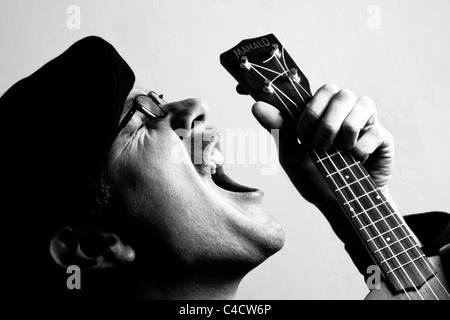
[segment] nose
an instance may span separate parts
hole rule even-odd
[[[196,131],[199,130],[203,127],[209,112],[209,108],[206,102],[200,99],[187,99],[180,101],[171,103],[163,106],[163,108],[170,120],[171,125],[173,130],[178,130],[182,129],[185,133],[187,137],[191,135]]]

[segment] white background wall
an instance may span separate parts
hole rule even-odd
[[[76,40],[91,34],[99,35],[112,43],[133,68],[141,84],[148,88],[164,93],[169,101],[195,96],[205,98],[211,108],[211,122],[223,129],[260,128],[250,111],[252,99],[234,94],[235,82],[219,63],[219,54],[233,46],[243,39],[273,33],[281,40],[285,38],[287,49],[310,80],[313,92],[326,82],[333,82],[340,86],[354,90],[356,94],[371,96],[377,103],[382,121],[393,132],[396,139],[397,161],[391,191],[398,206],[404,214],[432,210],[450,211],[448,187],[450,176],[447,164],[450,157],[448,144],[450,111],[450,25],[449,20],[450,2],[445,0],[338,0],[249,0],[204,0],[178,1],[162,0],[35,1],[1,0],[0,8],[0,95],[16,81],[34,71],[44,63],[60,53]],[[259,165],[229,165],[230,175],[246,185],[258,186],[265,191],[267,208],[286,226],[287,242],[283,249],[244,279],[238,298],[249,299],[361,299],[366,292],[365,285],[340,244],[319,212],[300,198],[281,170],[274,176],[261,176]],[[69,29],[67,23],[71,16],[66,9],[75,4],[80,10],[80,29]]]

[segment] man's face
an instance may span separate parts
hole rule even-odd
[[[132,227],[133,238],[140,243],[140,248],[153,251],[147,253],[155,255],[158,250],[164,251],[164,255],[185,265],[194,266],[201,264],[219,263],[230,264],[246,264],[252,268],[280,249],[284,242],[284,231],[262,208],[263,193],[259,190],[237,185],[226,176],[221,166],[223,159],[220,150],[220,136],[217,130],[204,124],[208,114],[208,107],[203,101],[196,99],[189,99],[161,106],[168,115],[159,119],[150,119],[139,112],[135,113],[133,117],[114,142],[109,160],[110,181],[116,196],[119,197]],[[125,108],[123,116],[129,109]],[[140,253],[136,251],[137,259]]]

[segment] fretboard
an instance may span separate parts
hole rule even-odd
[[[401,218],[388,201],[360,162],[355,159],[350,152],[337,150],[333,147],[325,151],[309,148],[313,160],[324,176],[341,207],[371,255],[395,289],[399,291],[418,288],[436,273],[431,266]],[[264,101],[276,107],[287,121],[292,121],[292,125],[296,125],[305,106],[312,96],[308,80],[273,34],[269,34],[261,37],[245,40],[221,55],[221,62],[245,90],[257,101]]]
[[[428,279],[436,274],[430,266],[422,251],[399,215],[385,197],[361,163],[354,158],[351,153],[332,148],[326,151],[310,148],[311,156],[329,184],[343,210],[373,258],[386,276],[398,291],[402,290],[418,288]]]

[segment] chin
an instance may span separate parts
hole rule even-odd
[[[259,264],[282,249],[285,242],[285,235],[284,228],[272,216],[267,214],[264,210],[253,210],[249,213],[245,213],[245,216],[248,217],[248,223],[240,227],[239,231],[247,235],[247,241],[254,251],[255,264]]]
[[[268,257],[274,254],[282,249],[284,245],[285,241],[285,235],[283,227],[279,224],[275,222],[271,222],[266,226],[267,234],[265,238],[263,243],[264,251]]]

